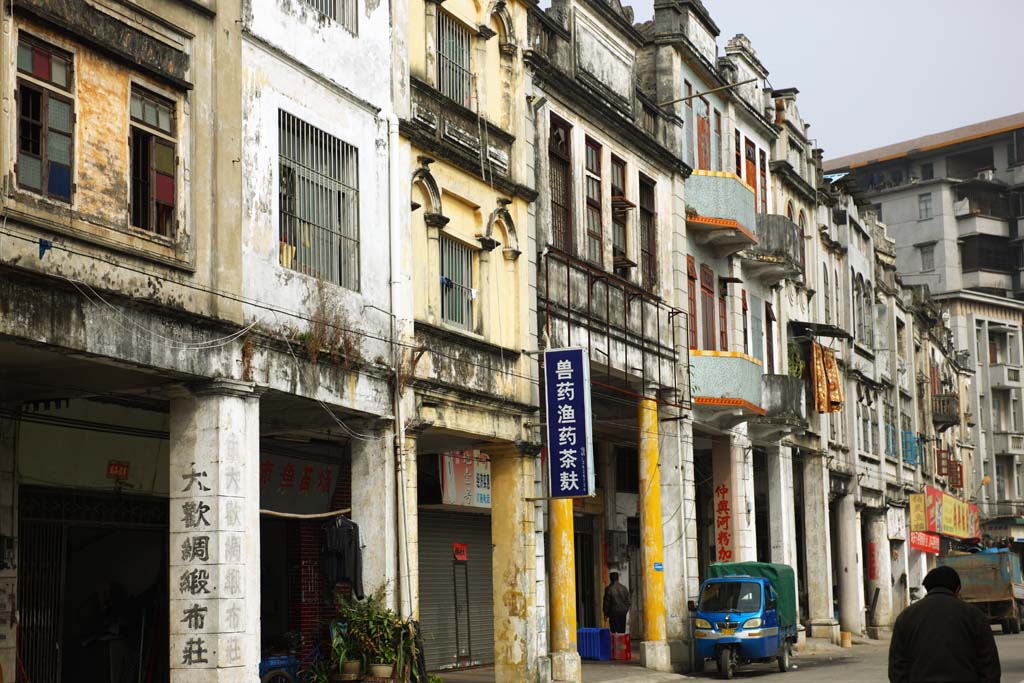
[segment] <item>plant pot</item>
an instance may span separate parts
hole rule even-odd
[[[346,661],[341,665],[341,672],[345,674],[360,674],[362,666],[360,661],[357,659]]]
[[[372,663],[369,666],[369,675],[376,677],[387,678],[391,677],[394,668],[394,664]]]

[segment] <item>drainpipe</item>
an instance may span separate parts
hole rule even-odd
[[[401,271],[395,235],[395,222],[402,214],[398,205],[400,188],[398,184],[399,123],[396,115],[392,111],[387,117],[389,151],[388,156],[389,197],[388,203],[389,249],[389,283],[391,318],[391,342],[393,377],[393,411],[395,424],[393,445],[396,465],[397,511],[397,548],[399,577],[399,614],[404,618],[411,618],[413,614],[412,588],[410,582],[408,538],[406,503],[407,456],[405,446],[405,426],[402,410],[402,392],[400,378],[402,355],[398,337],[398,314],[399,292],[395,278]]]

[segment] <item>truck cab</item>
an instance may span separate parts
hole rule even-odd
[[[774,571],[758,571],[759,576],[748,573],[736,573],[710,578],[702,584],[698,602],[690,604],[695,648],[694,659],[699,671],[707,660],[715,660],[722,678],[732,678],[737,667],[745,663],[778,661],[780,672],[789,670],[789,649],[796,639],[795,608],[791,600],[781,600],[777,584],[786,578],[778,578],[780,566],[786,568],[792,581],[792,569],[781,565],[765,565]]]

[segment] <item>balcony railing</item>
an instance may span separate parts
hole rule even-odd
[[[1000,455],[1004,454],[1011,455],[1024,455],[1024,434],[1012,432],[993,432],[993,449],[996,455]]]
[[[761,405],[765,412],[764,416],[751,421],[749,429],[761,437],[774,439],[787,432],[807,430],[808,422],[806,387],[805,379],[786,375],[766,374],[761,377],[762,394]]]
[[[959,396],[956,394],[937,394],[932,397],[932,417],[933,423],[940,432],[945,430],[960,423]]]
[[[697,170],[687,181],[686,193],[687,223],[689,229],[699,243],[711,245],[722,255],[729,255],[758,243],[756,236],[755,198],[753,190],[735,175],[728,173]]]
[[[995,389],[1008,389],[1019,388],[1021,385],[1021,367],[1016,365],[1012,365],[1001,363],[990,366],[990,379],[991,387]]]
[[[783,279],[796,277],[801,274],[803,267],[802,244],[802,233],[800,227],[784,216],[773,214],[758,214],[756,220],[758,244],[744,251],[744,267],[753,275],[770,287]]]

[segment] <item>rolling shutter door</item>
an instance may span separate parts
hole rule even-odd
[[[424,652],[428,669],[435,670],[494,663],[491,521],[490,515],[422,509],[419,518],[420,619],[424,637]],[[453,543],[467,545],[467,563],[454,562]]]

